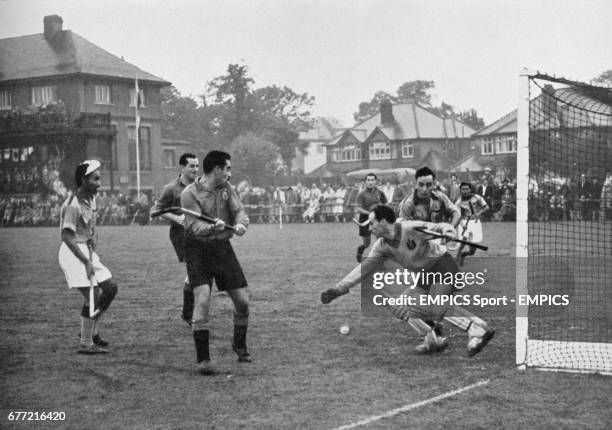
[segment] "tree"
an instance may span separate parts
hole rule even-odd
[[[396,91],[397,95],[395,96],[382,91],[377,92],[369,102],[363,102],[359,104],[358,112],[353,115],[356,122],[365,120],[378,113],[380,109],[380,103],[383,101],[389,101],[393,103],[402,103],[415,102],[423,106],[428,107],[442,117],[450,117],[456,115],[453,106],[442,101],[440,105],[436,107],[431,106],[431,95],[428,93],[435,88],[435,81],[416,80],[403,83]],[[477,112],[473,108],[466,111],[459,113],[459,117],[470,126],[478,129],[484,127],[484,120],[478,116]]]
[[[427,91],[434,89],[435,85],[434,81],[415,80],[417,81],[410,81],[406,82],[399,87],[397,91],[398,96],[396,101],[403,103],[411,101],[415,101],[420,104],[426,106],[431,106],[431,96]]]
[[[612,86],[612,69],[611,69],[601,73],[598,77],[593,80],[593,83],[600,85],[608,86]]]
[[[450,117],[454,114],[454,110],[453,106],[448,104],[444,102],[441,102],[440,106],[431,108],[436,112],[440,115],[440,116],[445,118]]]
[[[356,122],[360,122],[365,120],[378,113],[380,108],[380,103],[384,101],[396,102],[396,98],[388,93],[381,91],[377,91],[374,96],[369,102],[364,102],[360,103],[358,108],[358,112],[354,113],[353,116]]]
[[[306,93],[300,94],[285,86],[269,86],[253,90],[255,81],[249,74],[249,68],[243,64],[229,64],[226,73],[209,81],[200,107],[192,98],[184,97],[173,87],[162,91],[163,126],[166,136],[184,139],[196,143],[196,147],[203,152],[213,149],[226,149],[240,136],[249,135],[252,141],[255,135],[261,140],[276,145],[277,150],[272,159],[276,161],[279,155],[290,171],[296,148],[300,147],[299,132],[308,129],[312,124],[311,110],[315,99]]]
[[[162,132],[163,136],[188,141],[201,151],[206,151],[214,139],[214,130],[204,108],[198,106],[195,100],[189,97],[182,96],[174,86],[162,88],[161,93],[162,127]]]
[[[239,179],[246,179],[252,184],[259,184],[263,182],[264,176],[276,174],[277,168],[278,151],[276,146],[272,143],[252,133],[247,133],[238,137],[230,144],[229,151],[232,157],[232,170]]]
[[[295,151],[299,146],[299,132],[304,131],[311,127],[314,121],[311,115],[311,109],[315,98],[305,93],[299,94],[287,87],[267,86],[254,91],[251,97],[252,101],[251,105],[257,115],[257,126],[255,130],[267,140],[275,144],[278,148],[280,155],[288,170],[291,171],[292,160],[295,156]]]
[[[475,130],[478,130],[484,127],[485,124],[484,119],[479,117],[477,112],[474,108],[466,111],[459,113],[459,118],[465,123]]]
[[[414,81],[408,81],[402,84],[396,91],[396,97],[383,91],[376,92],[373,98],[368,102],[363,102],[359,104],[358,112],[353,115],[356,122],[360,122],[378,113],[380,107],[380,103],[384,101],[389,101],[392,103],[406,103],[414,101],[422,105],[427,106],[431,106],[431,96],[428,92],[435,87],[434,81],[416,80]]]
[[[248,75],[249,70],[247,66],[243,64],[228,64],[227,74],[216,77],[208,83],[208,97],[204,99],[211,98],[217,107],[217,117],[222,123],[222,128],[219,129],[219,137],[227,142],[233,141],[236,137],[253,129],[251,110],[249,108],[248,102],[251,86],[254,82],[253,78]],[[218,109],[222,105],[225,109]]]

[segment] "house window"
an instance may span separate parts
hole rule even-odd
[[[175,150],[173,149],[164,149],[163,152],[163,167],[166,168],[175,168],[176,166],[176,159]]]
[[[57,101],[57,90],[55,86],[44,86],[42,87],[32,87],[31,96],[32,105],[38,106]]]
[[[95,85],[95,104],[110,105],[111,103],[111,87],[108,85]]]
[[[356,145],[346,145],[341,147],[337,150],[332,153],[332,161],[352,161],[361,159],[361,152],[360,148]],[[334,160],[334,152],[336,155],[336,160]]]
[[[116,146],[114,140],[110,141],[105,138],[94,138],[96,137],[87,139],[87,159],[98,159],[101,163],[101,168],[104,170],[111,170],[111,167],[117,165],[116,160]]]
[[[2,90],[4,91],[0,91],[0,110],[9,110],[12,108],[11,99],[11,92],[7,90]]]
[[[391,148],[389,142],[374,142],[369,144],[369,149],[370,159],[372,160],[391,159]]]
[[[146,107],[146,101],[144,91],[143,89],[139,89],[139,100],[140,102],[139,107]],[[135,95],[136,93],[135,88],[131,88],[133,89],[130,89],[130,107],[135,107],[136,105],[136,99]]]
[[[140,170],[151,171],[151,152],[150,131],[149,127],[142,126],[140,127],[139,142],[139,152]],[[136,170],[136,126],[128,126],[128,158],[130,170]]]
[[[403,142],[402,145],[402,157],[405,158],[413,158],[414,156],[414,147],[413,143],[409,142]]]
[[[481,154],[483,155],[487,155],[494,154],[494,146],[492,138],[488,137],[486,137],[481,143]]]
[[[496,140],[496,153],[515,153],[517,144],[515,136],[499,136]]]

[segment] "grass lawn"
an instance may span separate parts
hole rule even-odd
[[[58,228],[0,229],[0,387],[0,428],[157,429],[331,429],[443,394],[487,379],[489,383],[441,401],[370,423],[360,428],[405,428],[450,429],[530,428],[605,429],[612,423],[612,379],[603,376],[516,370],[514,364],[515,338],[514,307],[499,307],[477,311],[498,329],[495,339],[479,355],[469,359],[465,353],[466,335],[450,327],[451,346],[439,356],[418,356],[412,351],[419,339],[404,323],[392,318],[362,316],[358,289],[326,306],[319,304],[319,294],[355,266],[354,253],[359,241],[353,224],[288,224],[280,231],[276,225],[252,225],[245,237],[232,239],[251,289],[252,306],[248,341],[255,362],[240,364],[231,350],[232,306],[227,296],[215,293],[212,308],[211,355],[227,373],[210,378],[195,373],[195,355],[191,330],[179,319],[185,268],[176,261],[165,226],[100,227],[98,252],[119,285],[119,294],[102,323],[101,335],[112,343],[107,356],[82,356],[77,354],[81,295],[68,289],[57,261]],[[466,269],[477,271],[487,268],[488,280],[483,291],[494,296],[514,295],[514,223],[490,223],[485,225],[485,241],[491,248],[487,258],[468,258]],[[66,421],[40,422],[8,422],[9,411],[65,411]],[[346,322],[352,328],[349,335],[340,334],[338,328]]]

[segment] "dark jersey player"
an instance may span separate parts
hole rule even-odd
[[[365,178],[366,188],[358,194],[356,211],[359,215],[357,220],[361,223],[367,221],[370,213],[378,204],[387,204],[387,199],[384,193],[376,187],[377,177],[374,173],[368,173]],[[361,262],[363,253],[371,244],[371,233],[369,224],[364,226],[359,226],[359,235],[362,239],[362,244],[357,249],[357,254],[356,258],[358,262]]]
[[[161,197],[151,209],[151,214],[170,207],[181,207],[181,194],[186,186],[194,182],[197,176],[199,167],[199,162],[196,156],[191,153],[185,153],[179,158],[180,174],[176,179],[164,186]],[[160,216],[171,222],[170,233],[170,239],[180,263],[185,261],[184,240],[184,226],[185,216],[169,212]],[[186,276],[183,291],[183,302],[182,319],[191,325],[193,309],[193,292]]]

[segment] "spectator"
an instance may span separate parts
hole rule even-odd
[[[450,175],[450,176],[448,185],[446,189],[447,189],[447,195],[449,198],[451,202],[455,202],[461,197],[461,193],[459,187],[459,183],[456,175],[454,173]]]
[[[299,199],[299,195],[292,187],[288,187],[285,193],[286,205],[286,218],[288,222],[295,222],[298,208]]]
[[[311,194],[311,196],[308,207],[302,216],[303,221],[307,223],[314,223],[319,212],[320,208],[320,202],[316,195]]]
[[[612,220],[612,174],[608,174],[603,184],[600,199],[601,197],[600,214],[600,221]]]
[[[335,220],[335,222],[344,222],[345,220],[344,204],[347,190],[343,185],[339,185],[335,191],[334,200],[333,212]]]
[[[496,221],[515,221],[516,217],[516,210],[515,199],[510,189],[506,189],[502,197],[502,202],[500,210],[494,215]]]
[[[592,220],[591,211],[592,207],[589,203],[589,201],[592,197],[592,191],[590,182],[587,179],[585,173],[581,174],[581,175],[576,188],[576,198],[575,202],[576,206],[576,212],[578,216],[577,220]]]

